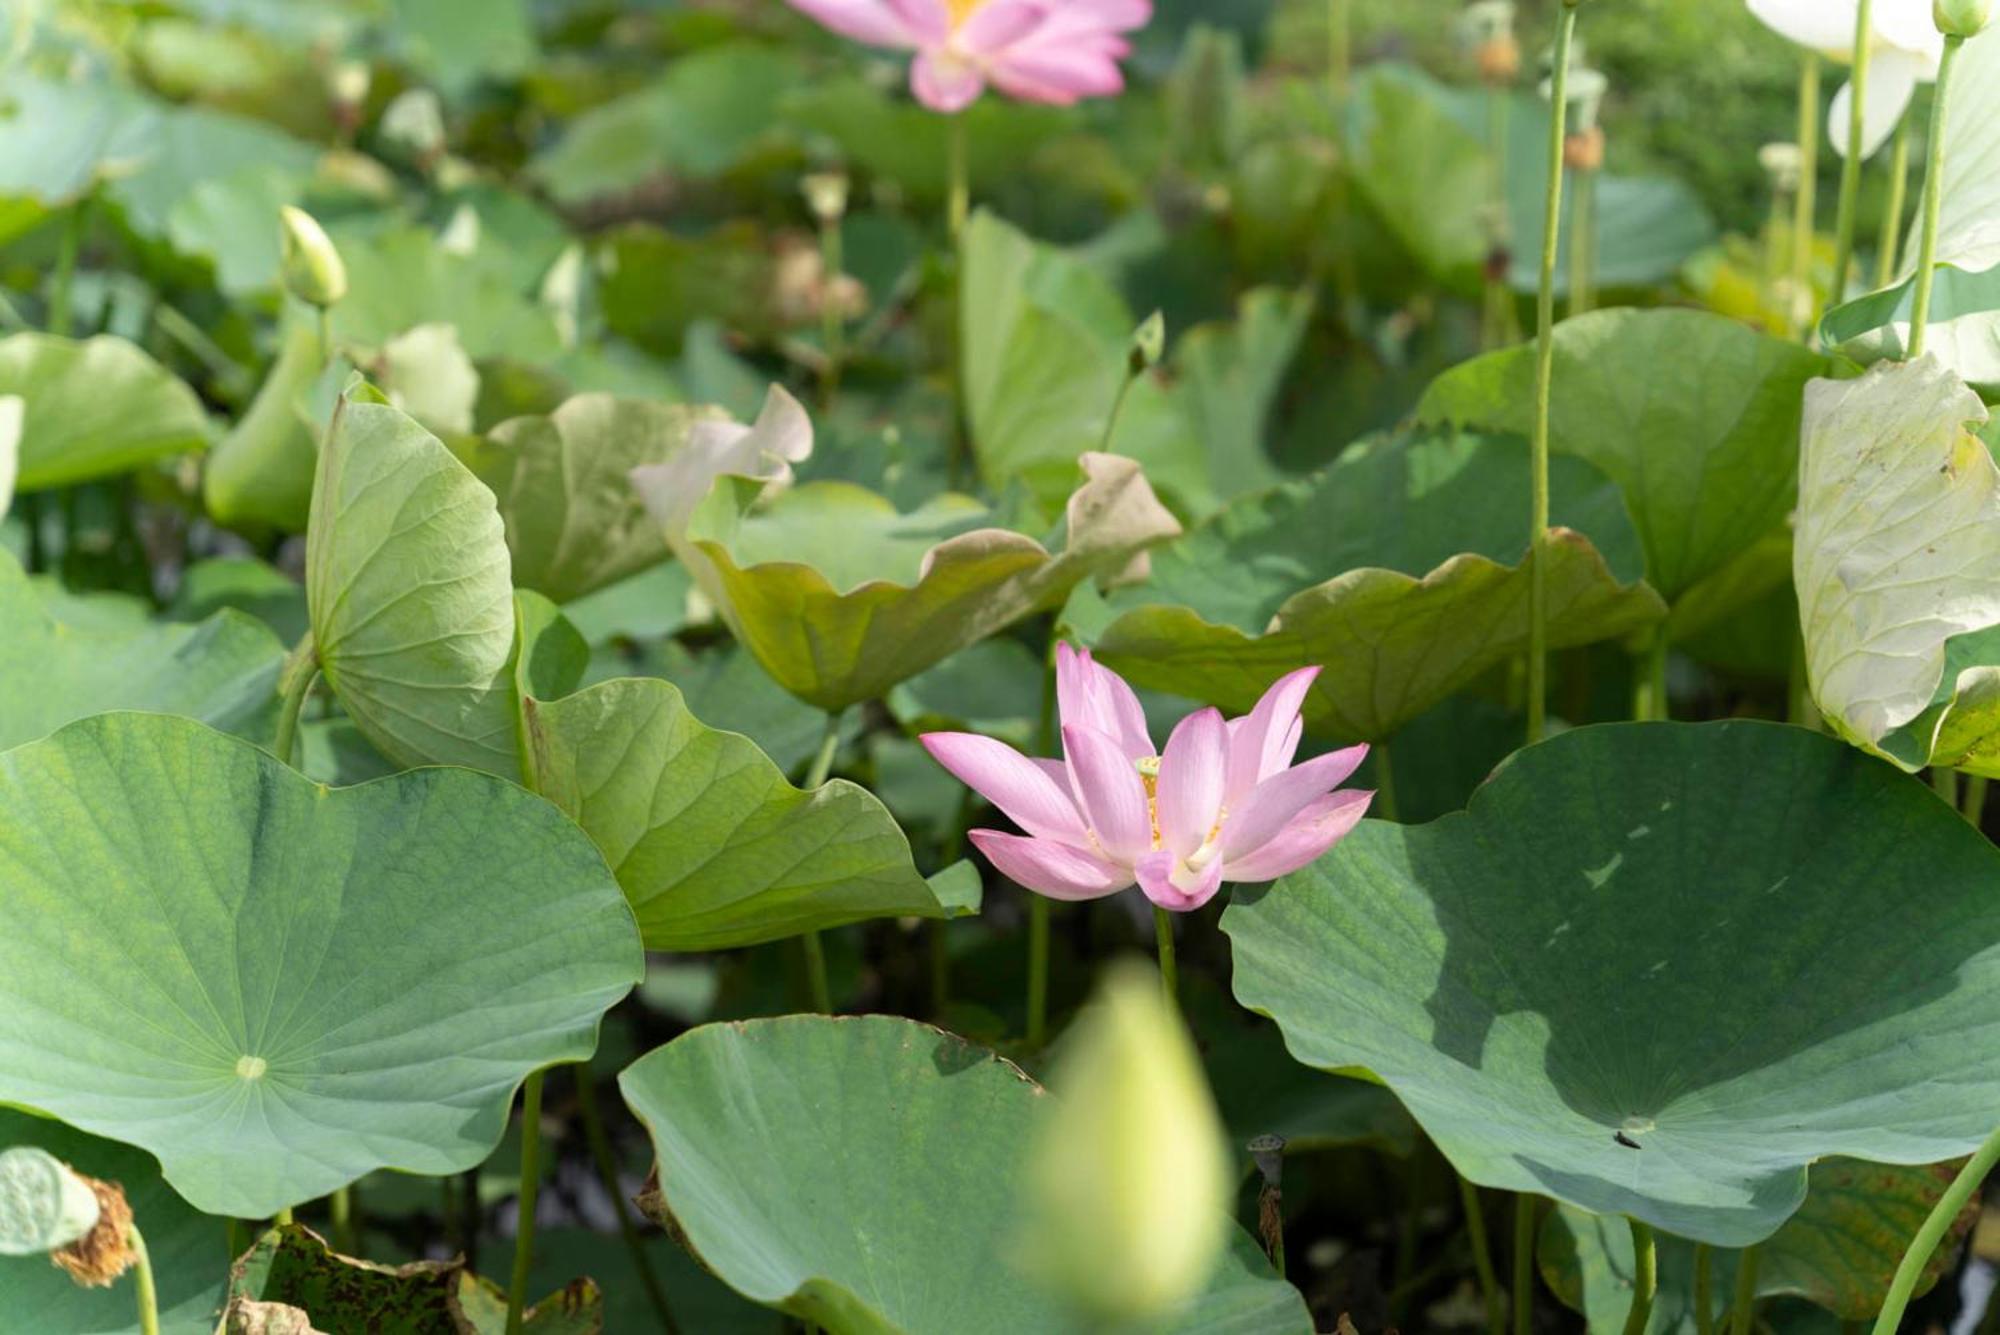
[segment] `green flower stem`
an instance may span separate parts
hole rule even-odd
[[[1836,218],[1836,254],[1830,303],[1835,306],[1845,300],[1848,272],[1852,261],[1864,128],[1864,108],[1872,42],[1872,0],[1858,0],[1850,85],[1850,105],[1846,141],[1846,152],[1841,171]]]
[[[281,677],[283,693],[274,741],[274,753],[284,764],[296,766],[297,732],[303,705],[319,675],[312,635],[308,632],[290,654],[283,668]]]
[[[1908,359],[1914,361],[1923,354],[1934,277],[1945,158],[1945,124],[1951,73],[1965,38],[1949,34],[1945,39],[1936,79],[1930,124],[1915,291],[1911,311]]]
[[[1375,795],[1368,813],[1378,819],[1392,821],[1399,820],[1399,813],[1389,746],[1386,742],[1371,745],[1369,754],[1374,763]]]
[[[1653,1230],[1646,1224],[1633,1217],[1629,1220],[1635,1260],[1634,1290],[1624,1329],[1625,1335],[1644,1335],[1649,1321],[1657,1288],[1657,1253]]]
[[[1532,1327],[1535,1242],[1539,1200],[1535,1195],[1526,1192],[1516,1194],[1512,1268],[1513,1335],[1530,1335]]]
[[[527,1285],[533,1257],[533,1245],[540,1184],[540,1129],[544,1072],[537,1070],[527,1077],[522,1090],[522,1122],[520,1156],[521,1183],[519,1188],[515,1246],[508,1296],[506,1335],[521,1335]]]
[[[1549,404],[1553,375],[1554,280],[1561,223],[1568,72],[1576,22],[1575,0],[1566,0],[1559,21],[1553,61],[1547,173],[1537,308],[1536,400],[1531,440],[1530,635],[1528,658],[1527,741],[1539,741],[1545,728],[1547,660],[1547,579],[1545,549],[1549,518]]]
[[[822,941],[818,930],[807,930],[799,938],[810,999],[815,1011],[821,1014],[833,1014],[833,1008]],[[840,742],[841,713],[828,712],[823,738],[802,785],[809,792],[827,783]]]
[[[1462,1203],[1473,1260],[1487,1317],[1487,1328],[1491,1335],[1506,1335],[1507,1319],[1493,1264],[1482,1207],[1476,1187],[1461,1175],[1455,1174]]]
[[[1891,1285],[1873,1328],[1874,1335],[1895,1335],[1917,1282],[1956,1216],[2000,1159],[2000,1130],[1995,1130],[1962,1167],[1913,1238],[1894,1275]],[[1948,59],[1953,43],[1962,39],[1947,38]],[[1941,69],[1939,93],[1943,92]]]
[[[1984,807],[1989,786],[1987,777],[1968,775],[1965,784],[1960,809],[1965,819],[1976,828],[1982,827]]]
[[[591,1155],[612,1202],[620,1232],[650,1303],[666,1335],[679,1335],[679,1326],[672,1312],[664,1289],[650,1262],[644,1243],[632,1219],[628,1202],[618,1177],[616,1161],[601,1116],[587,1062],[580,1062],[571,1066],[580,1115]]]
[[[359,1255],[359,1232],[356,1208],[357,1191],[354,1183],[336,1189],[329,1198],[329,1204],[333,1234],[333,1244],[336,1251],[349,1256]]]
[[[1634,696],[1634,719],[1640,721],[1663,721],[1670,717],[1667,689],[1667,660],[1669,644],[1666,627],[1663,621],[1654,627],[1647,639],[1645,648],[1637,663]]]
[[[139,1329],[142,1335],[158,1335],[159,1329],[157,1290],[148,1250],[139,1229],[134,1225],[128,1227],[127,1242],[134,1256],[133,1268]]]
[[[227,1249],[229,1262],[231,1266],[248,1246],[244,1236],[242,1221],[232,1216],[224,1219],[225,1231],[225,1245]]]
[[[970,203],[969,158],[964,112],[951,117],[948,170],[948,200],[947,213],[951,235],[955,243],[960,239],[969,216]]]
[[[73,205],[60,238],[47,315],[47,332],[59,336],[68,336],[73,322],[72,299],[73,280],[84,238],[89,228],[90,197],[86,195]]]
[[[1178,977],[1175,950],[1173,916],[1168,910],[1155,905],[1153,911],[1158,959],[1164,993],[1169,1003],[1178,1007]]]
[[[1793,320],[1794,332],[1802,332],[1812,320],[1811,275],[1816,197],[1821,58],[1817,52],[1809,52],[1804,56],[1799,87],[1798,130],[1801,170],[1794,205],[1792,237],[1791,307],[1788,318],[1804,312],[1804,324]]]
[[[1744,1250],[1739,1256],[1729,1330],[1733,1332],[1753,1332],[1755,1328],[1755,1312],[1757,1293],[1757,1274],[1761,1257],[1761,1246],[1753,1246]]]
[[[1908,170],[1910,117],[1907,111],[1899,120],[1893,137],[1889,170],[1889,190],[1878,252],[1875,287],[1887,288],[1893,281],[1896,269],[1896,254],[1899,248],[1902,216],[1906,203]]]
[[[842,223],[838,218],[822,221],[820,228],[822,271],[821,316],[825,363],[821,382],[822,402],[830,405],[839,388],[844,349],[845,320],[838,304],[833,298],[834,286],[844,268],[844,249]]]
[[[1931,769],[1930,776],[1932,787],[1942,801],[1955,808],[1958,806],[1958,788],[1956,772],[1943,765],[1934,765]]]
[[[1697,1335],[1713,1335],[1715,1329],[1713,1316],[1712,1249],[1708,1243],[1697,1243],[1694,1250],[1693,1267],[1693,1305]]]

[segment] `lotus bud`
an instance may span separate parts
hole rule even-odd
[[[49,1153],[34,1146],[17,1146],[0,1153],[0,1255],[23,1256],[52,1252],[82,1238],[97,1225],[100,1212],[97,1196],[82,1177]]]
[[[1520,48],[1514,32],[1515,5],[1512,0],[1475,0],[1464,12],[1461,19],[1461,30],[1481,79],[1490,86],[1510,85],[1518,76],[1521,62]]]
[[[1790,193],[1800,187],[1803,171],[1803,155],[1799,145],[1791,142],[1771,142],[1759,149],[1758,160],[1771,179],[1774,190],[1781,193]]]
[[[1129,375],[1137,376],[1158,363],[1164,352],[1165,332],[1164,317],[1160,311],[1155,311],[1134,330],[1128,360]]]
[[[343,132],[350,135],[359,124],[362,108],[367,99],[372,83],[372,74],[368,62],[350,59],[336,62],[328,72],[326,83],[328,97],[336,120]]]
[[[338,303],[347,293],[347,278],[343,262],[336,248],[318,222],[309,214],[293,206],[281,206],[281,272],[286,289],[300,300],[323,309]]]
[[[444,153],[446,136],[442,106],[436,94],[427,88],[411,88],[398,95],[383,112],[380,129],[384,139],[407,153],[420,164],[429,167]]]
[[[469,204],[460,204],[439,234],[438,243],[440,251],[462,257],[469,257],[477,251],[482,233],[481,221],[477,210]]]
[[[821,172],[807,175],[802,182],[802,189],[812,213],[821,225],[830,226],[840,222],[848,209],[850,181],[844,172]]]
[[[1939,31],[1947,36],[1969,38],[1977,36],[1993,22],[2000,0],[1934,0],[1933,7],[1934,24]]]
[[[1223,1127],[1188,1033],[1152,968],[1131,962],[1113,967],[1066,1040],[1050,1085],[1055,1099],[1035,1142],[1025,1179],[1027,1230],[1021,1259],[1028,1272],[1095,1322],[1145,1324],[1170,1315],[1206,1286],[1225,1240],[1233,1176],[1223,1140]]]

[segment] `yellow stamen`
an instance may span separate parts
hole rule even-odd
[[[953,29],[963,25],[984,2],[984,0],[945,0]]]

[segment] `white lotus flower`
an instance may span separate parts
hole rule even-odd
[[[1917,84],[1935,79],[1944,41],[1932,19],[1931,0],[1873,0],[1871,15],[1872,39],[1863,112],[1862,156],[1871,156],[1886,140],[1911,101]],[[1818,52],[1836,63],[1848,63],[1852,58],[1859,0],[1747,0],[1750,11],[1764,24],[1791,41]],[[1845,155],[1852,94],[1851,85],[1842,85],[1829,111],[1829,137],[1837,153]]]

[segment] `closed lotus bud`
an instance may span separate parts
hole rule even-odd
[[[802,182],[802,189],[812,213],[823,226],[839,222],[847,211],[850,185],[848,177],[841,172],[821,172],[807,175]]]
[[[380,125],[382,137],[427,168],[435,163],[444,152],[446,135],[442,106],[436,94],[427,88],[410,88],[398,95],[384,110]]]
[[[321,308],[332,306],[343,298],[347,290],[347,276],[339,253],[319,223],[303,210],[288,205],[281,208],[282,237],[281,242],[283,281],[288,291],[300,300]]]
[[[26,1256],[55,1251],[84,1237],[97,1225],[100,1213],[97,1196],[83,1178],[58,1159],[38,1147],[18,1146],[0,1153],[0,1256]]]
[[[1156,311],[1134,330],[1129,356],[1129,370],[1132,375],[1137,375],[1159,363],[1164,351],[1165,331],[1164,318],[1162,312]]]
[[[1934,0],[1933,9],[1934,25],[1944,35],[1970,38],[1979,35],[1991,24],[2000,5],[2000,0]]]
[[[1091,1319],[1107,1326],[1149,1322],[1170,1315],[1205,1287],[1225,1241],[1234,1176],[1223,1143],[1223,1127],[1188,1033],[1151,967],[1122,963],[1108,972],[1096,997],[1068,1036],[1049,1087],[1055,1100],[1039,1130],[1027,1171],[1022,1263],[1033,1277]]]
[[[349,59],[336,62],[327,74],[327,87],[330,100],[344,120],[356,114],[367,98],[372,80],[371,68],[366,61]]]
[[[1803,171],[1803,154],[1799,145],[1791,142],[1773,142],[1763,145],[1758,154],[1760,164],[1771,178],[1774,189],[1782,193],[1788,193],[1797,189],[1801,182]]]

